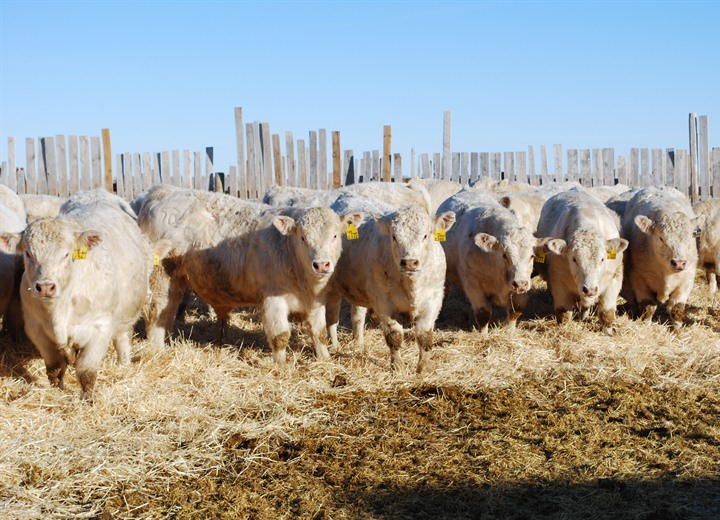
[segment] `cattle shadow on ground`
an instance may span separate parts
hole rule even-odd
[[[40,358],[40,355],[27,338],[17,341],[10,339],[10,334],[4,333],[0,336],[0,377],[15,378],[23,379],[29,383],[35,382],[36,378],[28,372],[26,365],[36,359]]]
[[[444,489],[422,484],[413,488],[386,489],[362,490],[362,486],[354,486],[345,499],[374,518],[381,519],[411,518],[418,519],[493,519],[498,518],[522,520],[540,518],[573,518],[663,520],[720,518],[720,479],[680,480],[668,476],[666,480],[636,482],[619,479],[602,479],[580,484],[566,483],[530,483],[474,486],[469,484],[450,485]]]

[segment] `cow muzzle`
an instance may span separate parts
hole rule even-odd
[[[530,287],[530,282],[526,280],[514,280],[511,284],[511,289],[514,293],[519,294],[527,293]]]
[[[54,282],[50,280],[41,280],[35,283],[34,287],[29,287],[28,290],[32,291],[33,295],[41,299],[52,299],[58,297],[60,293],[58,285]]]
[[[400,267],[403,272],[408,273],[413,273],[419,271],[420,267],[420,261],[417,259],[408,258],[404,258],[400,260]]]
[[[677,272],[681,272],[685,270],[687,266],[687,260],[685,259],[681,259],[673,258],[670,262],[671,267],[673,271]]]
[[[583,285],[581,289],[583,296],[590,298],[596,297],[599,293],[599,287],[595,285],[596,286],[593,286]]]
[[[332,261],[328,260],[317,260],[312,263],[312,267],[315,274],[322,276],[332,274],[333,270],[333,265]]]

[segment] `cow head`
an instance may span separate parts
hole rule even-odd
[[[700,233],[705,223],[705,214],[691,219],[683,213],[678,212],[670,214],[661,213],[654,221],[644,215],[637,215],[634,220],[635,225],[650,238],[649,243],[656,258],[660,259],[669,272],[680,272],[688,268],[695,268],[694,264],[697,254],[695,235]]]
[[[523,226],[509,228],[500,238],[486,233],[478,233],[472,237],[478,248],[484,253],[496,256],[495,265],[501,266],[502,276],[507,282],[511,291],[519,294],[527,292],[530,288],[534,256],[534,250],[537,240],[532,234],[529,229]]]
[[[426,209],[413,205],[402,207],[377,221],[381,232],[388,236],[391,246],[392,258],[402,273],[410,276],[422,270],[425,264],[431,247],[435,247],[436,233],[448,231],[453,225],[455,221],[455,212],[449,211],[432,218]]]
[[[272,222],[275,228],[283,235],[292,239],[292,246],[298,259],[305,268],[316,277],[323,278],[332,274],[341,253],[342,242],[341,237],[351,223],[356,226],[362,221],[363,216],[362,212],[352,212],[339,216],[329,208],[323,207],[301,209],[293,213],[294,217],[287,215],[277,215]]]
[[[35,221],[28,226],[22,234],[0,234],[0,248],[6,251],[14,250],[23,255],[27,289],[33,296],[45,300],[52,300],[60,297],[72,278],[73,262],[86,260],[94,248],[102,243],[102,235],[99,231],[79,229],[75,223],[59,219],[43,218]]]

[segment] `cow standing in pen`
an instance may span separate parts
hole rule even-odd
[[[132,329],[147,299],[149,288],[149,277],[156,255],[162,256],[168,247],[162,241],[154,250],[141,232],[132,216],[121,209],[123,199],[107,193],[101,196],[84,193],[66,202],[57,218],[41,218],[31,223],[21,234],[5,233],[0,235],[0,247],[6,251],[18,251],[23,255],[25,268],[20,290],[26,333],[43,357],[50,382],[63,389],[63,379],[68,365],[74,364],[84,399],[92,399],[97,374],[110,342],[114,343],[118,364],[129,364],[130,358]]]
[[[693,286],[698,255],[695,236],[700,233],[705,222],[705,215],[696,217],[688,198],[676,189],[668,187],[649,187],[638,190],[626,205],[622,221],[622,235],[630,244],[626,254],[624,282],[621,294],[626,298],[633,311],[645,320],[652,319],[658,304],[665,304],[672,328],[677,329],[682,325],[685,315],[685,306]]]
[[[19,340],[22,334],[23,322],[18,291],[19,282],[22,275],[22,257],[11,250],[3,251],[0,247],[0,315],[3,319],[2,330],[7,330],[14,339]],[[21,199],[16,193],[0,183],[0,233],[19,233],[27,226],[25,209]]]
[[[547,200],[542,209],[537,234],[556,237],[546,244],[547,253],[543,263],[538,263],[538,270],[547,282],[553,299],[558,324],[568,320],[575,306],[579,305],[582,319],[586,319],[591,307],[597,303],[599,319],[604,332],[609,335],[613,334],[612,326],[615,318],[618,297],[622,286],[623,272],[623,252],[628,248],[628,241],[620,237],[616,219],[608,208],[598,199],[583,189],[572,189],[555,195]]]
[[[715,295],[717,291],[717,277],[720,272],[720,199],[710,199],[694,205],[693,208],[696,215],[705,215],[705,222],[698,240],[698,266],[705,271],[706,277],[711,295]]]

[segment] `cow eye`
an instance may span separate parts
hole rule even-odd
[[[428,234],[425,234],[423,238],[423,240],[426,240],[428,236]]]
[[[508,257],[506,253],[503,253],[503,258],[504,260],[508,260]]]

